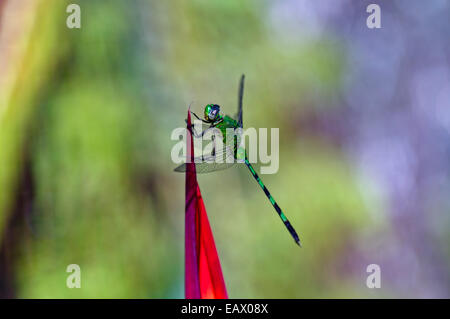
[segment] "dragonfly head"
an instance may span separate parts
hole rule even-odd
[[[205,120],[209,122],[213,122],[216,121],[219,115],[220,111],[220,106],[216,104],[209,104],[205,106],[205,113],[204,111]]]

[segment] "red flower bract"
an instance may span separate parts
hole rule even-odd
[[[223,299],[228,298],[220,263],[214,241],[208,218],[196,176],[196,169],[194,161],[193,140],[190,128],[187,132],[186,185],[185,220],[185,299]],[[191,127],[191,120],[190,111],[188,111],[188,129]]]

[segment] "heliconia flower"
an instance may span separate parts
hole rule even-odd
[[[186,185],[185,220],[185,299],[226,299],[228,297],[219,259],[210,225],[196,176],[196,169],[194,161],[193,140],[192,135],[188,128],[187,137]],[[189,129],[191,126],[191,116],[188,110],[188,118],[187,123]]]

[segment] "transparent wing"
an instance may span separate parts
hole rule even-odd
[[[226,169],[234,165],[236,162],[235,156],[233,148],[225,146],[223,149],[213,155],[195,157],[194,161],[196,165],[196,173],[207,173]],[[176,172],[186,172],[186,164],[184,163],[173,170]]]

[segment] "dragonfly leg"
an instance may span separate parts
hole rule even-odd
[[[187,129],[195,136],[193,137],[199,138],[203,136],[204,132],[204,131],[200,134],[196,132],[194,125],[190,124],[192,125],[187,125]],[[184,121],[187,123],[187,120]]]
[[[191,112],[196,118],[204,123],[209,123],[209,122],[202,119],[194,112],[191,111]]]
[[[203,137],[206,132],[209,128],[204,130],[200,133],[196,133],[198,132],[196,131],[194,125],[190,124],[192,125],[188,125],[187,127],[189,130],[194,136],[194,137],[199,138]],[[186,122],[187,124],[187,119]]]

